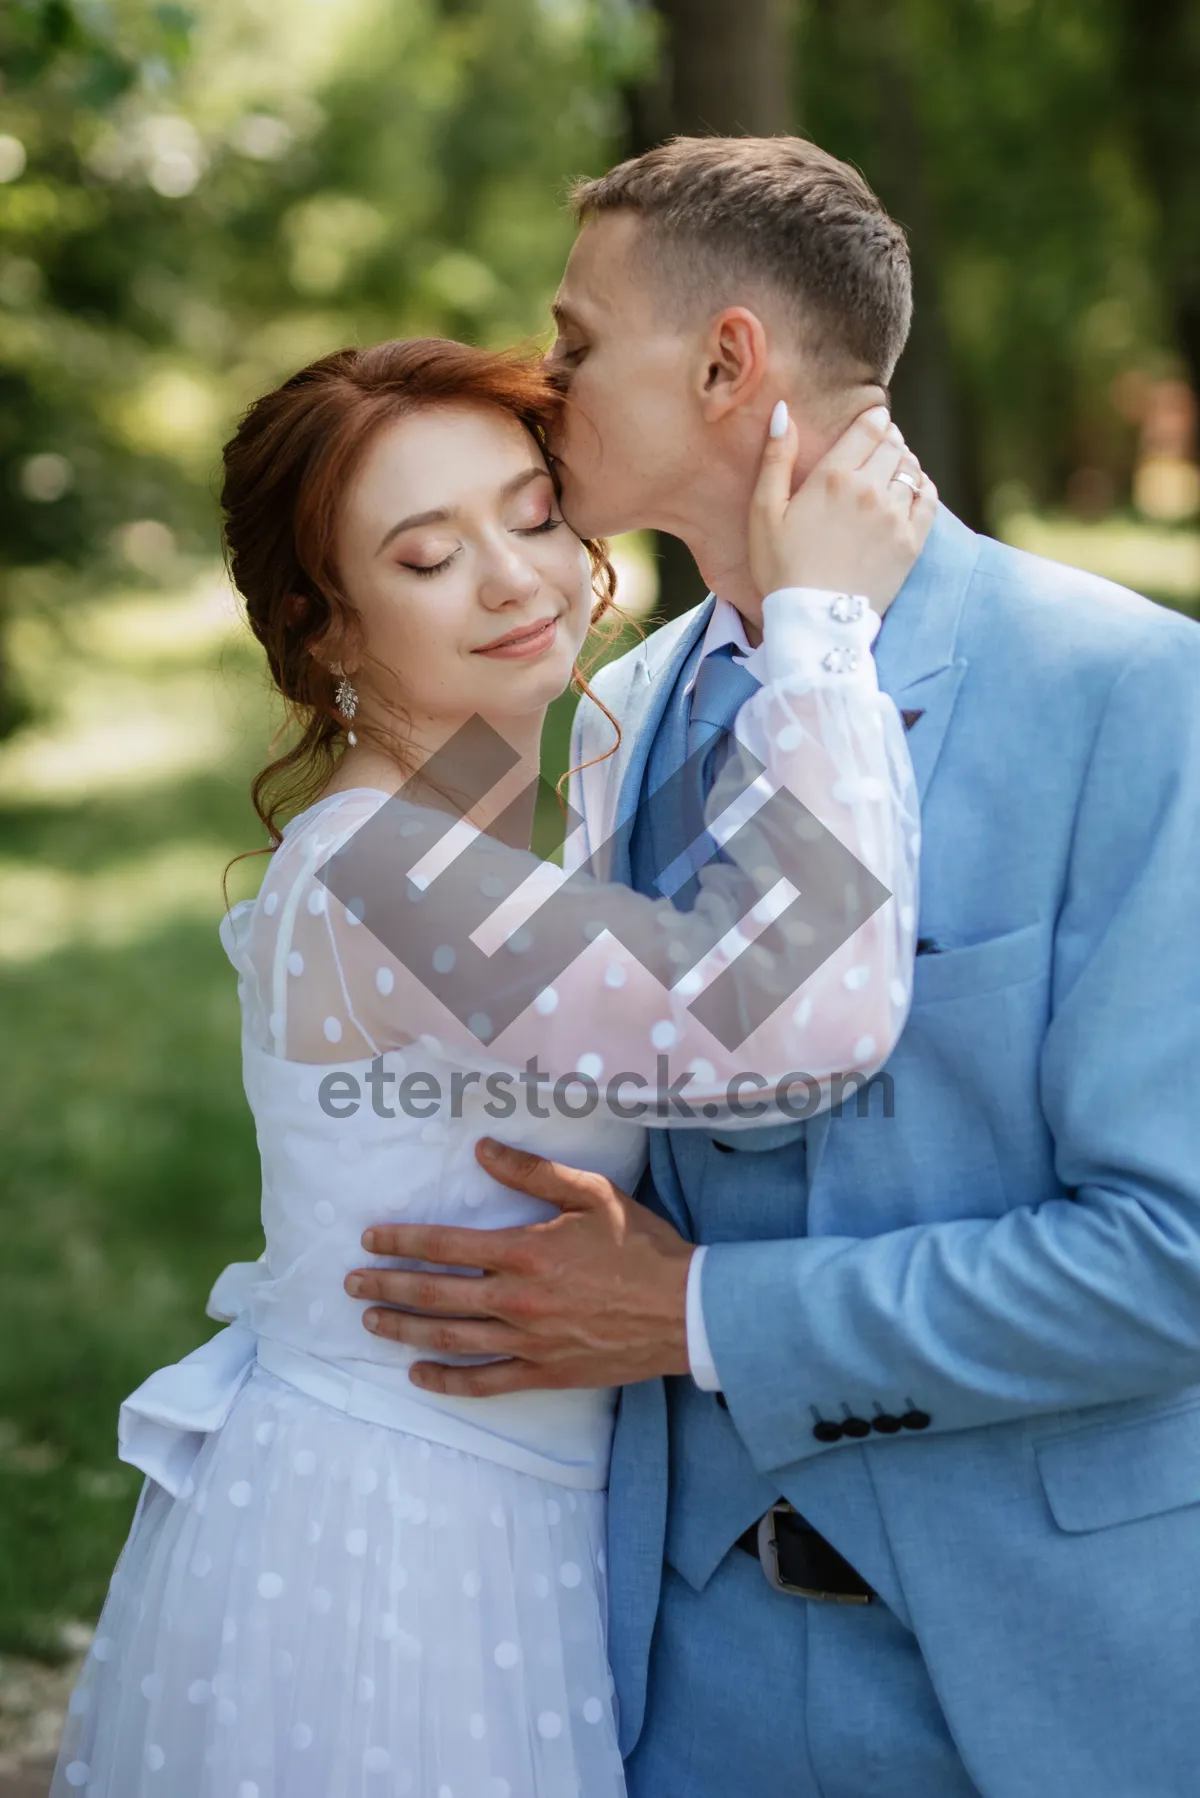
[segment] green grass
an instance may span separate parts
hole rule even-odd
[[[211,1280],[226,1260],[259,1253],[257,1154],[240,1084],[236,982],[216,936],[222,867],[231,855],[258,840],[244,788],[254,749],[236,725],[258,700],[259,684],[248,655],[220,638],[160,661],[84,625],[74,649],[47,671],[54,702],[39,756],[17,741],[0,761],[0,883],[8,888],[0,929],[0,1167],[0,1652],[54,1655],[65,1623],[97,1614],[135,1502],[139,1477],[114,1459],[118,1401],[156,1365],[185,1353],[211,1331],[202,1309]],[[181,741],[216,718],[224,748],[218,767],[164,779],[157,763],[97,778],[95,744],[140,719],[124,711],[127,680],[144,687],[144,713],[175,710]],[[70,748],[72,730],[80,748],[73,796],[60,768],[39,794],[36,773]],[[196,691],[206,696],[211,716],[196,716]]]

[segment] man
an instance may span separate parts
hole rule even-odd
[[[560,1204],[562,1217],[521,1236],[502,1279],[435,1283],[438,1311],[506,1317],[520,1346],[513,1360],[484,1368],[425,1367],[428,1385],[456,1392],[625,1382],[610,1483],[611,1649],[633,1798],[950,1798],[978,1791],[986,1798],[1191,1798],[1200,1778],[1192,1720],[1200,1620],[1200,1148],[1192,1075],[1200,1045],[1200,961],[1193,926],[1200,847],[1200,631],[1129,593],[976,537],[943,510],[876,643],[881,682],[904,713],[923,806],[922,891],[914,1006],[881,1094],[810,1122],[726,1135],[656,1131],[641,1205],[592,1176],[500,1149],[485,1162],[499,1179]],[[891,372],[907,332],[910,290],[903,238],[856,174],[805,142],[679,139],[577,190],[581,230],[559,295],[557,363],[571,387],[559,456],[567,515],[587,534],[653,526],[678,534],[753,641],[760,611],[745,557],[747,502],[771,407],[781,389],[800,427],[802,476]],[[616,821],[637,814],[719,604],[711,600],[601,673],[594,686],[624,728],[608,787]],[[380,1231],[381,1252],[471,1266],[471,1232]],[[611,747],[608,723],[584,701],[572,750],[577,765]],[[650,889],[656,870],[636,830],[622,877]],[[373,1327],[418,1342],[425,1321],[384,1310]],[[404,1276],[382,1273],[371,1296],[404,1304]]]

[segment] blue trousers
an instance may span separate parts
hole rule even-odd
[[[978,1798],[946,1725],[914,1637],[884,1605],[841,1606],[782,1595],[769,1587],[757,1562],[734,1548],[701,1594],[666,1566],[652,1651],[645,1725],[627,1767],[630,1798]]]

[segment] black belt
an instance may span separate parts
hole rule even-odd
[[[761,1563],[768,1582],[778,1590],[813,1600],[847,1604],[868,1604],[878,1596],[839,1552],[783,1499],[740,1537],[736,1545]]]

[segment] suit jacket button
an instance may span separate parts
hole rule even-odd
[[[823,1443],[833,1443],[841,1440],[843,1436],[843,1426],[832,1420],[821,1420],[814,1427],[812,1433],[817,1441]]]
[[[876,1432],[886,1435],[897,1433],[902,1427],[900,1419],[893,1415],[882,1413],[875,1416],[872,1421],[872,1427]]]
[[[854,1439],[863,1439],[870,1435],[871,1427],[868,1421],[854,1415],[843,1420],[841,1427],[845,1436]]]
[[[716,1403],[722,1410],[728,1412],[729,1408],[728,1402],[723,1392],[718,1390],[715,1395]]]
[[[930,1414],[918,1409],[905,1412],[900,1420],[902,1427],[909,1430],[918,1431],[928,1428],[931,1422]]]

